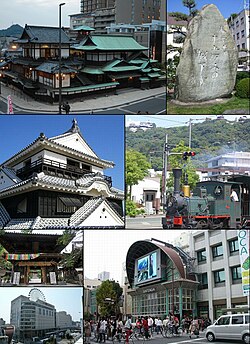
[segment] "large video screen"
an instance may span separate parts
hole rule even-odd
[[[157,250],[149,254],[137,259],[136,262],[136,276],[137,276],[136,280],[136,284],[140,284],[143,283],[148,282],[151,280],[157,279],[161,277],[160,262],[160,252],[161,251]]]

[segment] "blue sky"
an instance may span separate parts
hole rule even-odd
[[[82,134],[85,140],[101,159],[112,161],[115,163],[115,167],[104,171],[105,174],[112,177],[114,187],[124,189],[124,115],[91,115],[61,116],[51,115],[47,116],[41,115],[30,115],[26,116],[20,115],[14,115],[12,116],[0,116],[0,136],[1,140],[0,149],[0,164],[9,158],[23,148],[34,141],[42,131],[48,138],[63,133],[71,128],[73,118],[76,118]]]
[[[82,312],[82,302],[83,288],[79,287],[78,288],[74,287],[38,287],[38,289],[42,291],[45,297],[47,302],[54,305],[57,311],[65,311],[72,316],[73,321],[79,321],[83,317]],[[0,296],[0,318],[3,318],[8,324],[10,320],[11,301],[21,295],[28,296],[29,292],[32,288],[24,287],[1,287]]]
[[[205,5],[211,3],[215,4],[225,18],[228,18],[230,14],[235,13],[239,13],[243,8],[244,0],[214,0],[210,1],[204,0],[196,0],[197,8],[199,10]],[[189,12],[188,8],[183,6],[182,0],[167,0],[167,12],[182,12],[188,14]]]

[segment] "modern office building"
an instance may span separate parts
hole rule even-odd
[[[98,280],[103,281],[105,281],[110,279],[110,272],[104,271],[100,273],[98,273]]]
[[[15,326],[15,336],[16,340],[23,342],[27,338],[37,337],[44,336],[45,333],[55,330],[56,326],[56,310],[54,305],[47,303],[45,298],[42,292],[38,288],[33,288],[30,292],[28,297],[21,295],[15,299],[11,301],[11,308],[10,323]]]
[[[240,254],[241,254],[237,230],[209,230],[207,231],[198,231],[191,234],[190,247],[190,255],[195,258],[195,270],[198,277],[199,283],[196,301],[199,316],[206,316],[213,320],[219,317],[224,310],[247,305],[249,301],[247,301],[247,296],[243,294]],[[249,242],[247,238],[247,233],[242,233],[246,235],[245,239],[243,235],[241,239],[249,253]],[[249,265],[245,272],[249,271]]]
[[[98,24],[101,19],[101,17],[114,23],[139,24],[150,22],[153,19],[160,19],[161,10],[163,12],[164,8],[162,5],[163,0],[104,0],[98,1],[100,0],[81,0],[81,12],[85,14],[91,13],[95,14],[95,24]]]
[[[239,59],[244,58],[248,61],[250,56],[249,50],[250,52],[250,42],[249,38],[250,30],[250,10],[248,9],[243,9],[238,15],[234,17],[230,17],[228,21],[230,29],[237,46],[239,53]]]
[[[66,313],[65,311],[58,311],[60,312],[56,312],[56,327],[62,329],[68,328],[72,326],[72,319],[71,315]]]

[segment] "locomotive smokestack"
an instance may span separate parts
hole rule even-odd
[[[178,168],[174,168],[176,169],[173,169],[174,183],[174,195],[179,194],[180,192],[180,181],[182,174],[182,169]]]

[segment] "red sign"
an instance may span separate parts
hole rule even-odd
[[[10,94],[7,98],[8,105],[7,108],[7,114],[14,114],[12,100]]]

